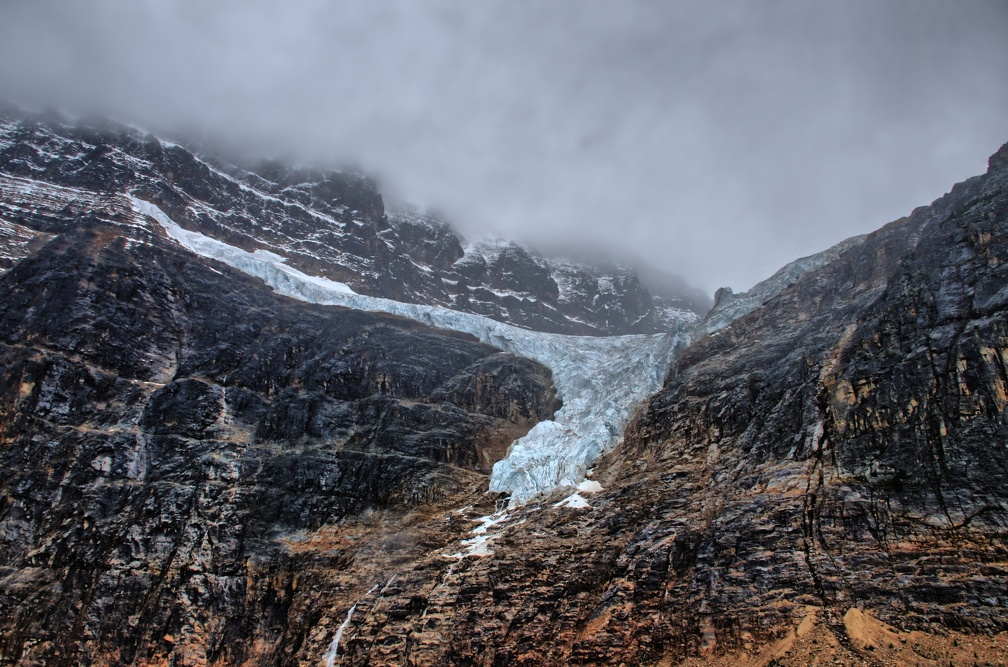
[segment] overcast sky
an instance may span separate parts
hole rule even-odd
[[[494,233],[547,246],[593,245],[620,255],[635,255],[710,291],[723,284],[744,290],[789,261],[890,221],[943,194],[953,183],[986,170],[986,158],[1008,138],[1008,2],[969,0],[694,2],[611,0],[303,1],[95,2],[0,2],[0,95],[16,102],[80,112],[96,110],[151,128],[188,128],[236,143],[258,154],[296,154],[302,161],[353,162],[378,175],[386,192],[445,211],[464,234]]]

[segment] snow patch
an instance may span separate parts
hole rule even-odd
[[[493,555],[492,545],[500,536],[504,523],[511,517],[506,508],[493,514],[482,516],[474,520],[481,524],[470,532],[474,537],[462,540],[463,550],[446,556],[449,559],[462,560],[469,557],[483,557]]]
[[[665,323],[672,323],[679,322],[694,323],[700,320],[700,316],[692,311],[671,306],[661,307],[656,306],[655,310],[660,320]]]
[[[277,292],[306,301],[320,303],[337,295],[358,296],[346,284],[320,277],[309,275],[285,264],[286,258],[265,250],[260,250],[250,253],[199,233],[186,230],[173,221],[158,206],[130,195],[135,211],[152,218],[160,224],[171,238],[198,255],[213,258],[249,274],[261,278]]]
[[[341,228],[345,227],[344,223],[330,216],[304,205],[297,201],[282,199],[256,188],[241,180],[230,175],[202,159],[195,159],[215,174],[233,183],[243,191],[264,201],[276,203],[283,207],[292,207],[301,210],[314,218],[325,222],[334,227]],[[269,183],[266,179],[261,180]],[[259,178],[257,174],[252,174]]]

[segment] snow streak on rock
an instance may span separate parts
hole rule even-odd
[[[688,343],[693,331],[686,328],[671,334],[595,337],[570,336],[531,331],[476,315],[434,306],[411,304],[357,294],[344,284],[305,274],[285,264],[282,257],[264,252],[250,253],[179,226],[155,205],[132,196],[134,209],[160,223],[171,237],[194,253],[220,261],[263,280],[277,292],[307,302],[402,315],[433,327],[469,333],[488,345],[540,362],[552,371],[554,384],[564,404],[551,421],[540,422],[529,433],[512,444],[507,457],[494,465],[489,490],[510,493],[512,505],[520,504],[537,495],[565,485],[575,486],[584,479],[590,464],[617,444],[627,423],[640,402],[660,388],[671,362]]]

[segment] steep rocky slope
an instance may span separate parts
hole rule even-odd
[[[372,179],[356,172],[297,168],[273,161],[242,167],[211,156],[199,156],[184,147],[101,119],[70,124],[54,114],[28,115],[0,107],[0,173],[104,194],[129,190],[154,203],[184,227],[250,251],[261,249],[277,253],[299,270],[348,284],[359,293],[415,303],[437,304],[542,331],[586,335],[664,332],[694,318],[708,305],[686,286],[660,285],[658,305],[631,269],[606,269],[545,258],[515,244],[464,246],[444,220],[403,207],[386,213],[384,201]],[[9,228],[23,212],[0,205],[0,239],[11,238],[27,248],[24,234],[39,227]],[[0,256],[0,270],[11,262]]]
[[[517,664],[814,664],[980,664],[1008,660],[1008,461],[1005,405],[1008,351],[1008,285],[1003,272],[1008,251],[1008,145],[992,157],[989,174],[957,186],[949,195],[837,253],[836,257],[795,275],[762,305],[718,333],[698,340],[678,359],[663,388],[640,412],[621,445],[596,466],[594,477],[605,489],[576,505],[550,498],[528,511],[498,539],[494,557],[465,562],[425,598],[438,612],[437,620],[393,615],[397,603],[386,600],[355,621],[345,638],[346,661],[358,664]],[[400,636],[418,637],[412,648],[389,640]],[[403,590],[421,586],[407,578]]]

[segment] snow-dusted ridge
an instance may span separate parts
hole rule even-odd
[[[307,302],[401,315],[433,327],[469,333],[488,345],[540,362],[552,371],[554,384],[564,404],[551,421],[542,421],[510,447],[508,456],[494,465],[489,490],[510,493],[512,505],[520,504],[537,495],[565,485],[575,486],[584,479],[592,462],[619,442],[626,424],[639,403],[660,388],[671,362],[692,338],[692,328],[669,334],[593,337],[571,336],[530,331],[481,316],[440,307],[413,304],[357,294],[345,284],[306,274],[285,264],[283,257],[267,252],[251,253],[179,226],[155,205],[131,195],[134,210],[157,221],[173,239],[196,254],[215,259],[263,280],[277,292]]]
[[[794,260],[777,271],[770,277],[758,283],[746,292],[735,294],[728,287],[718,291],[715,304],[701,323],[706,333],[714,334],[726,328],[736,320],[752,312],[796,282],[803,276],[835,261],[846,251],[865,242],[869,236],[865,234],[849,238],[821,252]]]

